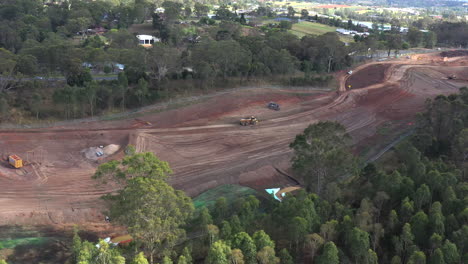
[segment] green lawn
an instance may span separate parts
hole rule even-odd
[[[28,237],[26,238],[22,238],[10,239],[0,240],[0,249],[10,248],[14,248],[19,245],[29,245],[27,246],[34,245],[40,245],[50,241],[50,238],[44,237]]]
[[[299,37],[301,37],[308,34],[315,35],[320,35],[324,34],[328,32],[334,32],[336,29],[336,27],[332,27],[324,24],[316,23],[304,21],[299,23],[293,24],[291,31],[291,32]]]
[[[299,23],[293,24],[292,28],[290,32],[301,38],[306,35],[320,35],[324,34],[328,32],[334,32],[338,28],[318,23],[304,21]],[[339,35],[341,41],[346,42],[350,42],[354,40],[350,37],[348,37],[341,35]]]

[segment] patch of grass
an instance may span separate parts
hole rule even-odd
[[[302,34],[302,36],[309,34],[312,35],[320,35],[324,34],[328,32],[334,32],[336,29],[336,27],[333,27],[326,25],[318,23],[304,21],[294,24],[293,25],[291,31],[294,34],[298,35]]]
[[[377,128],[377,133],[381,135],[387,135],[391,134],[392,130],[393,126],[392,128],[393,123],[390,121],[387,122]]]
[[[293,34],[301,38],[306,35],[322,35],[329,32],[335,32],[337,28],[323,24],[305,21],[304,21],[297,23],[293,24],[292,29],[289,31]],[[341,35],[339,35],[340,40],[343,42],[350,42],[354,40],[350,37],[348,37]]]
[[[132,118],[142,117],[151,114],[155,114],[160,113],[166,111],[173,110],[192,105],[204,102],[211,98],[208,97],[203,97],[192,100],[177,102],[172,102],[168,101],[166,105],[152,109],[148,109],[146,110],[140,111],[140,109],[126,110],[122,112],[119,111],[110,113],[106,115],[100,116],[100,120],[104,121],[121,120]],[[156,105],[159,103],[157,102],[152,105]],[[164,100],[163,102],[158,102],[165,104]],[[145,107],[152,107],[149,105]]]
[[[373,148],[370,146],[367,145],[363,147],[359,153],[359,157],[363,159],[365,159]]]
[[[49,241],[50,239],[51,238],[43,237],[28,237],[26,238],[18,238],[14,239],[0,240],[0,249],[10,249],[20,245],[40,245],[45,243]]]
[[[256,192],[255,190],[248,187],[238,185],[228,184],[226,185],[222,185],[204,192],[193,199],[193,202],[196,209],[199,209],[205,207],[213,207],[217,199],[221,197],[225,197],[229,203],[235,201],[237,198],[250,195],[254,195]]]

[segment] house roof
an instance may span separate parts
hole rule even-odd
[[[157,38],[151,35],[136,35],[136,36],[139,40],[152,39],[157,39]]]

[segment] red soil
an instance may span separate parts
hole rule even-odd
[[[432,62],[433,57],[425,55],[427,59],[389,61],[385,63],[373,63],[356,68],[348,80],[353,86],[353,90],[345,91],[345,78],[339,78],[341,95],[334,92],[300,92],[269,87],[226,92],[172,110],[151,113],[152,107],[139,119],[151,122],[150,126],[134,119],[102,122],[85,122],[73,125],[41,129],[17,130],[0,130],[0,147],[3,155],[14,153],[30,162],[23,170],[16,170],[0,165],[0,224],[22,224],[103,223],[103,203],[98,197],[115,189],[90,179],[99,163],[87,160],[80,151],[89,147],[111,144],[126,145],[130,143],[136,146],[137,151],[152,151],[163,160],[168,161],[175,172],[170,180],[171,184],[193,196],[221,184],[242,184],[258,189],[291,185],[291,180],[277,170],[286,171],[290,165],[291,151],[288,146],[295,136],[311,124],[320,120],[337,120],[345,126],[358,147],[376,138],[378,127],[389,122],[400,125],[413,118],[424,106],[425,100],[441,93],[446,94],[456,92],[458,87],[467,85],[466,81],[453,81],[441,78],[452,70],[460,74],[467,70],[460,60]],[[242,127],[237,124],[238,119],[247,115],[256,115],[261,122],[255,127]],[[281,104],[281,111],[275,111],[265,108],[268,101],[275,101]],[[379,77],[364,78],[370,71]],[[111,158],[122,158],[121,151]]]
[[[351,88],[352,89],[359,89],[365,87],[383,82],[386,72],[390,66],[390,64],[374,64],[364,69],[354,73],[348,77],[345,84],[347,89]]]

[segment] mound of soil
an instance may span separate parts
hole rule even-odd
[[[101,212],[105,209],[101,196],[119,189],[113,186],[100,184],[91,178],[99,162],[83,158],[87,153],[91,158],[105,161],[104,156],[96,157],[96,147],[117,144],[123,147],[130,143],[140,150],[154,152],[161,160],[168,161],[175,174],[169,179],[172,186],[194,196],[207,190],[223,184],[239,184],[264,192],[265,188],[296,185],[287,170],[291,165],[292,150],[288,147],[295,137],[311,124],[321,120],[340,121],[352,136],[355,149],[367,157],[371,157],[393,140],[391,131],[411,129],[409,125],[417,112],[423,110],[426,100],[440,94],[448,94],[458,91],[458,87],[467,83],[445,80],[447,74],[455,74],[461,79],[466,73],[466,66],[460,67],[460,59],[455,58],[439,65],[428,58],[417,63],[408,60],[390,61],[361,66],[348,78],[354,89],[368,85],[371,89],[360,89],[348,91],[338,95],[333,92],[320,92],[280,90],[276,87],[256,89],[249,88],[223,92],[170,104],[163,104],[144,110],[144,119],[154,125],[138,130],[133,127],[136,116],[110,122],[97,122],[78,123],[68,126],[38,129],[0,130],[0,147],[5,155],[13,151],[22,157],[27,157],[40,163],[25,168],[32,174],[37,175],[37,180],[23,181],[0,176],[0,186],[7,186],[0,193],[0,223],[53,225],[81,223],[88,229],[96,225],[107,225]],[[259,126],[244,128],[235,123],[240,116],[257,115],[261,120]],[[272,111],[265,106],[270,100],[281,104],[282,111]],[[32,263],[13,258],[9,263]],[[45,263],[54,263],[48,257],[40,258]],[[29,150],[36,149],[34,158]],[[344,80],[340,79],[340,86],[344,86]],[[119,151],[112,156],[124,154]],[[44,149],[40,155],[38,149]]]
[[[383,82],[385,77],[385,72],[390,66],[390,64],[374,64],[359,71],[351,75],[346,81],[346,89],[358,89],[362,88],[379,83]]]
[[[468,56],[468,50],[455,50],[451,51],[445,51],[440,53],[440,56],[445,57],[455,57]]]
[[[110,156],[117,152],[120,148],[120,146],[115,144],[111,144],[102,148],[98,147],[90,147],[86,149],[82,150],[82,152],[86,158],[92,160],[96,160]],[[97,153],[102,153],[99,157]]]
[[[120,146],[115,144],[111,144],[109,145],[104,147],[103,150],[104,154],[107,155],[112,155],[117,152],[120,148]]]
[[[99,152],[103,152],[102,151],[99,147],[92,147],[82,150],[82,152],[87,159],[96,160],[100,157],[96,154]]]

